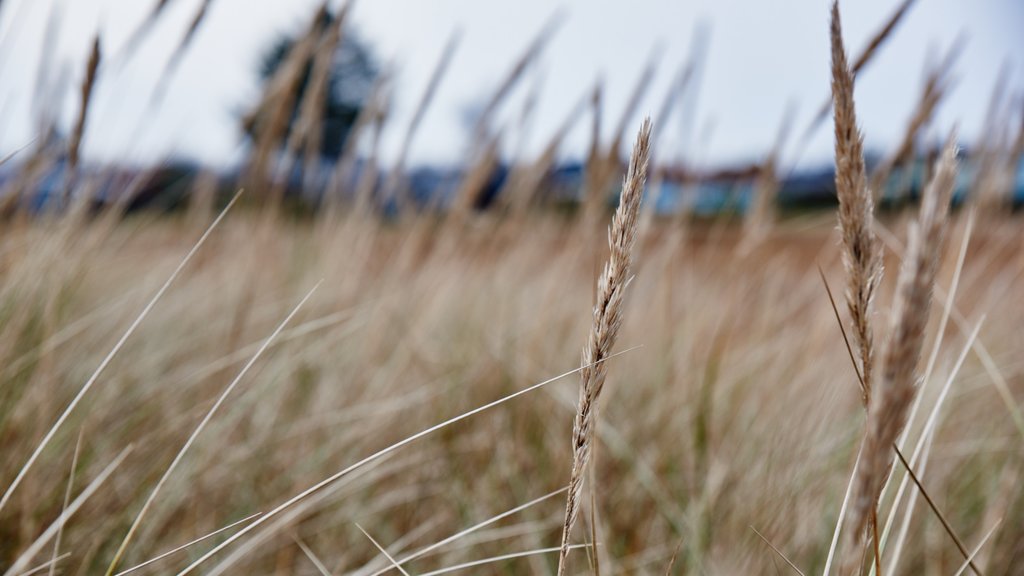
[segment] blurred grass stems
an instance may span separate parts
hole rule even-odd
[[[567,488],[562,488],[535,499],[473,525],[439,541],[422,548],[416,552],[403,557],[397,560],[397,564],[403,565],[422,557],[446,545],[459,540],[470,534],[505,518],[518,513],[539,503],[566,492]],[[391,569],[385,568],[373,572],[368,576],[380,576]]]
[[[943,311],[929,357],[924,370],[921,382],[922,391],[918,394],[908,416],[908,425],[898,443],[905,447],[909,439],[910,427],[915,421],[924,397],[923,390],[931,380],[948,322],[954,306],[954,300],[959,284],[976,213],[972,211],[968,217],[952,279],[944,301]],[[959,372],[969,350],[975,345],[984,317],[969,335],[965,335],[967,343],[963,351],[955,362],[951,373],[937,399],[917,441],[910,460],[911,466],[921,466],[922,474],[927,460],[927,452],[922,453],[925,449],[929,449],[934,438],[932,430],[936,427],[939,411],[955,377]],[[918,492],[912,492],[906,510],[905,517],[897,538],[895,551],[891,555],[890,568],[886,573],[893,573],[902,551]],[[880,546],[884,551],[898,509],[910,480],[909,475],[904,474],[891,506],[891,512],[882,533],[882,540]]]
[[[106,576],[111,576],[117,567],[133,537],[165,484],[208,423],[213,417],[227,398],[256,362],[315,292],[321,283],[317,283],[293,309],[269,336],[236,376],[223,390],[217,400],[207,412],[168,466],[146,499],[121,542],[106,571]]]
[[[330,81],[331,72],[336,60],[338,47],[344,39],[344,27],[347,22],[351,4],[347,2],[339,12],[334,22],[329,25],[321,33],[321,37],[312,57],[309,80],[299,105],[299,114],[296,126],[293,128],[294,134],[300,143],[292,144],[289,139],[285,157],[294,160],[294,156],[288,156],[288,153],[297,154],[300,147],[303,153],[302,186],[307,190],[313,190],[316,185],[314,178],[321,152],[323,136],[322,124],[327,100],[331,88]]]
[[[356,205],[357,200],[353,183],[359,158],[359,145],[364,140],[367,129],[375,123],[386,105],[391,82],[390,74],[386,71],[378,75],[365,105],[360,109],[329,178],[318,219],[323,229],[329,232],[336,230],[336,225],[342,218],[342,206],[348,205],[347,215],[349,222],[357,216],[361,218],[365,216]]]
[[[156,111],[165,98],[168,88],[175,77],[182,61],[195,36],[210,10],[213,0],[202,0],[194,13],[187,28],[165,64],[149,101],[149,110]]]
[[[514,166],[498,196],[499,205],[508,212],[507,222],[521,224],[529,209],[539,202],[538,198],[545,177],[549,175],[558,160],[558,154],[568,133],[580,122],[587,110],[592,90],[588,89],[570,109],[562,122],[548,138],[546,145],[535,160]]]
[[[778,217],[778,195],[782,185],[778,171],[778,167],[796,116],[796,106],[791,102],[787,107],[777,132],[773,146],[767,156],[760,164],[752,192],[750,204],[744,216],[743,227],[744,238],[739,247],[740,254],[748,253],[763,242],[777,223]]]
[[[97,77],[97,72],[102,58],[101,53],[100,38],[98,34],[93,39],[88,59],[85,66],[85,73],[81,85],[79,97],[79,109],[68,142],[67,156],[68,160],[63,195],[61,204],[66,205],[71,199],[71,195],[77,179],[77,172],[80,159],[80,149],[85,130],[91,100]]]
[[[61,510],[61,514],[65,513],[70,505],[74,482],[74,479],[78,464],[84,430],[80,430],[76,442],[72,457],[68,479]],[[58,560],[61,556],[60,553],[61,541],[63,534],[63,524],[61,524],[54,538],[54,547],[50,562],[49,575],[54,576]]]
[[[944,298],[943,311],[921,381],[922,391],[918,393],[908,417],[908,425],[898,443],[905,447],[909,439],[910,427],[915,421],[924,397],[923,390],[931,380],[941,347],[949,318],[953,311],[955,297],[959,284],[977,211],[972,211],[968,216],[950,286]],[[938,413],[956,374],[958,374],[969,350],[974,346],[983,321],[984,316],[969,335],[965,335],[967,342],[964,350],[956,361],[950,375],[936,401],[915,446],[910,462],[911,466],[922,466],[922,474],[927,460],[927,451],[922,456],[922,451],[930,447],[934,437],[932,431],[937,424]],[[898,563],[918,492],[912,492],[907,506],[904,520],[897,539],[896,548],[891,557],[889,573],[894,573],[892,569]],[[909,476],[905,474],[897,491],[891,506],[891,512],[882,533],[881,549],[885,548],[897,511],[902,500],[909,481]]]
[[[935,116],[938,106],[951,90],[953,85],[952,70],[957,58],[964,51],[966,36],[959,36],[949,48],[940,63],[928,72],[921,94],[904,131],[902,138],[894,150],[874,169],[870,179],[870,187],[877,201],[885,197],[891,174],[894,169],[904,166],[913,160],[919,138]],[[901,188],[896,190],[895,199],[902,199],[904,190]]]
[[[998,114],[1000,121],[996,122],[994,130],[988,134],[980,153],[981,159],[971,188],[972,202],[990,217],[999,217],[1012,210],[1015,202],[1015,185],[1024,147],[1024,120],[1013,117],[1020,107],[1016,102],[1007,101],[1005,106],[1000,107],[993,115]],[[1014,132],[1015,125],[1020,127]]]
[[[965,560],[954,575],[955,576],[961,576],[968,567],[972,566],[984,546],[995,533],[1002,524],[1001,519],[993,524],[991,529],[986,533],[975,548]]]
[[[285,118],[281,137],[283,147],[275,167],[270,196],[273,205],[278,207],[291,183],[293,171],[301,152],[305,154],[302,185],[309,188],[312,167],[319,155],[322,132],[322,118],[325,104],[330,88],[330,75],[336,56],[336,49],[341,40],[349,4],[345,4],[339,13],[334,23],[328,22],[326,9],[314,22],[306,36],[298,42],[305,45],[302,51],[292,50],[296,55],[290,83],[286,93],[291,96],[280,101]],[[291,117],[293,104],[297,105],[297,116],[293,124]]]
[[[888,341],[884,349],[877,393],[871,393],[864,436],[864,460],[856,482],[848,537],[850,549],[846,550],[851,563],[859,548],[860,535],[867,524],[870,511],[874,509],[893,462],[892,446],[905,426],[908,411],[917,393],[917,367],[924,342],[924,333],[930,313],[932,294],[937,269],[944,248],[949,206],[957,170],[955,137],[949,137],[935,175],[925,192],[917,220],[909,229],[907,250],[896,286],[896,298],[891,317]]]
[[[330,572],[319,557],[313,552],[311,548],[297,536],[293,536],[293,540],[300,548],[321,575],[322,576],[331,576]]]
[[[139,44],[151,33],[153,28],[159,21],[168,5],[170,5],[171,0],[156,0],[155,4],[139,25],[134,29],[121,49],[110,60],[111,63],[121,67],[126,62],[137,52]]]
[[[612,219],[608,237],[610,256],[598,281],[591,332],[583,354],[579,399],[572,435],[573,456],[559,561],[558,575],[565,573],[571,531],[579,512],[583,485],[594,440],[600,396],[605,383],[607,367],[602,361],[611,354],[622,320],[625,290],[629,282],[633,248],[637,237],[640,204],[643,196],[650,152],[651,123],[648,118],[641,126],[630,159],[629,168],[623,183],[619,205]]]
[[[56,112],[59,108],[54,83],[55,48],[63,22],[64,8],[63,1],[49,4],[45,27],[43,31],[40,48],[39,63],[36,68],[33,84],[33,94],[31,106],[33,115],[36,119],[36,138],[43,141],[48,140],[56,129]]]
[[[703,52],[694,50],[676,74],[665,94],[653,118],[653,126],[652,141],[656,149],[661,143],[661,138],[665,126],[671,126],[670,121],[675,110],[682,105],[688,89],[695,76],[695,71],[698,65],[697,58],[702,56]],[[660,192],[662,188],[664,171],[655,169],[652,173],[649,189],[651,196],[641,207],[640,233],[642,245],[650,230],[652,221],[658,208]],[[659,161],[655,156],[651,161],[651,165],[657,165]]]
[[[545,178],[556,164],[558,154],[568,133],[575,127],[586,110],[590,99],[591,90],[588,91],[574,104],[561,124],[557,126],[538,156],[531,162],[522,162],[513,166],[512,170],[497,197],[497,202],[508,214],[507,221],[519,225],[537,200],[536,196]]]
[[[478,194],[499,159],[499,148],[504,130],[494,126],[494,118],[501,106],[519,83],[527,70],[534,64],[564,21],[561,11],[556,11],[545,23],[542,28],[508,70],[478,114],[471,132],[471,147],[464,163],[467,169],[451,203],[446,209],[446,216],[458,225],[466,220],[478,200]]]
[[[368,456],[324,479],[292,497],[265,514],[200,557],[178,573],[178,576],[183,576],[190,573],[214,555],[251,531],[290,508],[315,495],[349,474],[374,462],[417,440],[482,412],[486,411],[545,386],[551,383],[581,371],[602,364],[618,355],[630,351],[628,350],[598,360],[592,364],[585,365],[520,390],[434,425],[388,446]],[[216,570],[211,576],[220,572]]]
[[[170,550],[148,560],[117,573],[116,576],[123,576],[141,569],[176,553],[184,550],[200,542],[204,541],[232,528],[245,523],[259,516],[261,513],[257,512],[230,524]]]
[[[375,197],[375,192],[379,178],[379,158],[383,131],[390,114],[390,91],[386,90],[380,95],[380,100],[374,108],[374,114],[369,125],[370,131],[370,140],[369,153],[362,163],[354,192],[355,199],[352,212],[352,216],[356,218],[364,218],[368,216],[373,216],[376,212],[378,201]]]
[[[394,557],[369,534],[362,526],[357,523],[356,526],[360,530],[391,564],[396,569],[404,576],[410,576],[410,574],[396,561]]]
[[[958,536],[943,513],[925,488],[918,475],[907,461],[901,450],[894,443],[893,448],[898,459],[905,469],[908,476],[912,479],[920,494],[923,496],[936,517],[940,520],[942,527],[954,542],[955,546],[962,555],[973,571],[978,576],[982,576],[983,572],[978,567],[973,560],[971,554],[967,549],[961,538]]]
[[[277,213],[284,187],[278,182],[277,171],[271,172],[273,156],[284,142],[289,130],[289,121],[306,66],[310,59],[320,38],[320,32],[327,13],[327,4],[325,0],[318,8],[305,32],[291,47],[280,66],[269,80],[259,102],[242,122],[254,133],[254,150],[248,161],[245,180],[249,187],[258,191],[257,196],[263,196],[269,214]]]
[[[495,133],[487,136],[482,142],[481,150],[474,154],[474,160],[468,167],[457,189],[452,203],[445,212],[445,217],[451,224],[453,230],[465,224],[473,212],[481,203],[481,193],[501,159],[501,147],[504,134],[504,130],[500,130]]]
[[[29,564],[42,549],[81,507],[106,481],[115,470],[121,465],[133,448],[129,445],[91,481],[81,493],[66,507],[57,519],[53,521],[47,529],[22,553],[3,574],[3,576],[13,576],[19,574],[27,569]]]
[[[507,560],[545,554],[553,554],[561,549],[557,547],[552,547],[519,552],[509,553],[459,564],[423,573],[418,576],[438,576],[449,573],[454,572]],[[568,547],[571,549],[582,549],[591,546],[591,544],[578,544]]]
[[[964,348],[958,357],[920,433],[908,466],[923,475],[925,473],[928,461],[928,454],[932,446],[940,412],[952,386],[954,379],[958,375],[983,323],[983,318],[969,337]],[[885,573],[894,574],[903,550],[906,536],[910,526],[916,498],[920,491],[915,491],[911,493],[897,537],[895,547]],[[890,510],[889,518],[883,531],[881,545],[883,549],[897,513],[905,488],[911,478],[908,472],[902,480]],[[914,421],[912,415],[908,422]]]
[[[602,124],[604,117],[604,78],[599,76],[590,100],[590,133],[589,144],[584,163],[584,171],[581,194],[579,201],[581,207],[580,214],[585,214],[587,209],[591,202],[591,198],[603,177],[604,165],[602,139]]]
[[[153,296],[110,351],[50,428],[19,472],[0,498],[0,512],[2,510],[29,470],[52,439],[56,432],[66,420],[68,416],[98,379],[113,358],[117,354],[174,281],[206,241],[236,201],[241,194],[240,190],[191,248],[168,278]]]
[[[861,49],[850,68],[851,73],[855,77],[871,62],[885,43],[889,40],[916,0],[903,0],[889,17],[869,39],[865,47]],[[813,134],[827,119],[829,109],[832,105],[831,99],[825,99],[803,135],[801,149],[805,148]]]
[[[440,407],[499,391],[564,357],[572,333],[584,328],[562,302],[584,300],[593,277],[588,257],[598,243],[580,246],[582,230],[554,211],[531,210],[506,236],[493,237],[494,213],[474,213],[471,224],[456,233],[433,218],[417,218],[410,228],[355,215],[349,227],[309,232],[288,218],[270,220],[254,241],[249,219],[232,219],[226,231],[140,331],[106,383],[75,410],[84,425],[104,432],[83,449],[82,462],[108,461],[127,440],[144,444],[156,465],[134,457],[117,470],[116,490],[99,490],[64,529],[70,557],[60,569],[90,573],[106,565],[136,500],[181,444],[204,406],[165,392],[182,383],[203,402],[214,402],[224,368],[241,356],[297,284],[328,269],[331,309],[363,309],[354,325],[316,324],[317,336],[282,348],[233,407],[207,429],[215,443],[191,453],[196,458],[195,483],[169,486],[134,540],[139,549],[162,550],[238,517],[237,510],[261,509],[274,494],[293,494],[372,441],[391,442],[402,424],[414,425]],[[756,573],[770,557],[748,543],[747,524],[762,526],[799,566],[810,566],[825,554],[827,535],[814,529],[835,502],[827,486],[839,486],[848,451],[849,422],[856,418],[841,393],[817,385],[837,373],[828,324],[804,309],[821,297],[805,279],[814,258],[833,263],[835,246],[825,220],[809,214],[779,226],[762,260],[747,259],[742,275],[731,261],[739,236],[731,221],[688,221],[688,228],[655,225],[640,257],[660,278],[645,274],[629,290],[659,304],[630,315],[622,336],[652,338],[658,352],[627,364],[633,387],[610,405],[617,428],[604,421],[596,434],[609,449],[587,469],[616,491],[589,492],[602,515],[589,526],[592,544],[608,538],[599,550],[601,571],[661,570],[680,534],[687,538],[686,569],[716,573]],[[157,258],[178,259],[177,244],[188,242],[177,219],[122,213],[106,208],[95,226],[21,215],[3,233],[0,249],[4,377],[0,390],[0,435],[13,446],[36,441],[76,389],[64,389],[106,352],[103,342],[123,331],[124,282]],[[405,545],[447,534],[494,501],[522,491],[525,480],[554,484],[568,450],[544,422],[573,403],[555,392],[556,408],[541,400],[439,434],[387,475],[370,474],[341,493],[324,489],[251,532],[215,570],[291,571],[311,568],[288,536],[293,533],[335,571],[366,561],[366,545],[344,528],[352,517],[371,516],[397,559]],[[915,411],[936,394],[918,390],[901,437],[915,439],[922,451],[907,461],[942,504],[951,525],[981,532],[1006,515],[1005,526],[1015,526],[1020,470],[1012,443],[1023,421],[1015,399],[1022,364],[1010,343],[1021,311],[1013,298],[1024,262],[1014,250],[1017,223],[1001,213],[986,216],[957,292],[957,271],[947,296],[939,335],[950,319],[975,356],[940,353],[937,337],[923,374],[955,378],[956,410],[945,410],[930,434],[920,434]],[[10,564],[61,513],[66,476],[34,473],[65,468],[72,435],[59,432],[3,513],[0,563]],[[960,561],[941,533],[888,490],[882,501],[891,505],[881,543],[898,527],[885,552],[887,564],[912,571],[954,569]],[[539,506],[513,527],[488,530],[447,549],[423,569],[444,570],[470,559],[469,544],[489,543],[487,555],[504,551],[498,535],[516,534],[528,548],[543,549],[553,531]],[[997,107],[997,128],[979,144],[992,150],[984,185],[1002,186],[1012,162],[1017,123],[1004,96]],[[1013,531],[1005,527],[975,562],[998,573],[1013,567]],[[790,415],[794,410],[837,409],[831,431]],[[42,175],[62,153],[40,139]],[[898,259],[904,255],[899,242],[877,221],[877,230]],[[721,329],[729,359],[705,349]],[[85,174],[79,189],[95,189],[108,174]],[[776,525],[777,503],[786,501],[793,523]],[[993,308],[982,334],[966,319]],[[536,196],[548,193],[539,171],[530,175]],[[22,463],[14,450],[3,467],[11,477]],[[703,429],[700,442],[664,442]],[[235,309],[237,322],[220,321],[218,309]],[[477,454],[487,451],[496,464],[478,467]],[[549,565],[533,557],[530,571],[551,570]],[[995,383],[999,400],[987,392],[988,379]],[[168,572],[187,561],[168,560]],[[126,185],[135,190],[148,174]]]
[[[893,34],[916,0],[904,0],[869,40],[865,47],[861,50],[850,69],[854,77],[867,67],[885,43]],[[833,105],[832,97],[826,97],[822,103],[817,113],[810,121],[798,141],[797,147],[790,161],[790,167],[787,173],[787,177],[791,176],[798,168],[804,155],[808,150],[817,131],[828,118],[829,112]]]
[[[1007,530],[1005,519],[1010,516],[1011,507],[1019,491],[1020,463],[1006,463],[1000,473],[992,501],[987,507],[980,526],[992,526],[992,528],[974,551],[974,560],[981,566],[994,567],[994,555],[996,551],[993,546],[984,547],[984,543],[993,535],[1000,534],[1002,530]],[[961,566],[961,572],[967,568],[966,562]]]
[[[405,173],[409,152],[422,121],[434,98],[439,87],[447,72],[462,38],[461,30],[456,29],[449,37],[423,91],[420,96],[401,140],[401,146],[396,159],[382,189],[382,197],[388,199],[394,199],[400,214],[405,213],[415,208],[411,205],[411,200],[408,196],[405,178]]]
[[[565,19],[563,14],[560,10],[553,13],[544,24],[540,30],[505,74],[502,80],[482,107],[471,133],[471,141],[477,142],[485,138],[492,128],[493,118],[502,104],[517,85],[528,68],[535,63],[551,40],[561,27]]]
[[[1008,381],[998,366],[989,349],[982,339],[978,338],[974,343],[972,349],[1004,404],[1019,435],[1024,439],[1024,413],[1013,398]],[[885,233],[880,236],[888,248],[902,260],[906,257],[907,247],[883,227],[879,225],[878,231]],[[971,329],[970,323],[963,312],[954,304],[950,309],[950,318],[960,333],[965,336],[970,333]],[[936,297],[943,298],[948,296],[947,292],[937,284],[934,288]],[[996,295],[1001,299],[1007,296],[1009,287],[1007,286]],[[1015,277],[1019,277],[1024,271],[1024,266],[1013,273]]]
[[[313,54],[310,66],[310,80],[299,106],[299,115],[297,123],[286,147],[285,159],[291,159],[301,146],[304,153],[303,166],[303,187],[308,190],[315,187],[312,178],[315,173],[322,146],[322,126],[324,113],[328,96],[331,89],[331,74],[338,55],[337,51],[345,39],[345,27],[348,23],[355,0],[348,0],[338,11],[333,21],[326,24],[326,28],[322,30],[318,45]],[[292,136],[296,138],[295,142],[290,141]]]
[[[42,564],[36,566],[20,574],[19,576],[31,576],[43,572],[43,570],[52,569],[62,560],[67,559],[72,554],[68,553],[65,553]]]
[[[588,176],[585,181],[584,198],[581,214],[583,224],[588,230],[594,228],[604,217],[607,210],[608,192],[622,168],[621,150],[626,138],[628,127],[638,113],[640,104],[650,87],[656,75],[659,63],[664,53],[664,47],[660,44],[653,47],[646,64],[636,81],[616,124],[610,144],[602,152],[600,142],[600,119],[601,109],[600,94],[595,95],[595,119],[592,152],[598,153],[587,161],[595,163],[593,168],[588,167]]]

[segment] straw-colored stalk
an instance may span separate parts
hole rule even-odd
[[[853,76],[857,75],[870,63],[886,40],[890,38],[897,27],[916,0],[904,0],[869,40],[866,46],[862,49],[851,68]],[[805,145],[816,130],[827,117],[831,103],[827,98],[809,125],[803,136],[803,141]]]
[[[550,136],[543,150],[534,161],[514,168],[502,190],[498,193],[498,202],[507,207],[514,220],[525,215],[544,179],[555,164],[558,152],[571,129],[575,126],[586,110],[590,101],[592,90],[588,91],[573,107],[563,121]]]
[[[374,114],[371,125],[371,139],[369,155],[364,162],[360,172],[360,176],[355,191],[355,200],[353,208],[353,216],[359,217],[370,213],[374,210],[373,197],[378,178],[379,155],[382,133],[388,117],[387,95],[382,93],[380,101],[374,105]]]
[[[898,279],[889,330],[889,340],[884,350],[878,387],[870,401],[863,444],[863,459],[857,472],[847,537],[855,544],[846,550],[848,555],[859,556],[860,536],[877,501],[892,465],[894,456],[892,446],[906,425],[908,411],[917,393],[918,367],[931,305],[934,282],[944,248],[950,202],[956,179],[957,167],[955,138],[951,137],[945,147],[932,180],[924,192],[917,221],[910,224],[906,253]]]
[[[321,221],[328,222],[336,220],[343,197],[347,196],[350,204],[357,200],[353,180],[359,158],[359,147],[364,139],[364,134],[378,122],[388,105],[390,85],[390,74],[385,70],[376,77],[366,102],[361,108],[344,142],[342,151],[332,170],[324,195]]]
[[[563,22],[562,12],[556,12],[545,23],[539,32],[504,76],[502,81],[483,107],[473,130],[473,142],[477,143],[484,139],[491,128],[493,117],[502,104],[518,83],[531,64],[536,61]]]
[[[773,147],[759,168],[752,192],[751,202],[743,222],[743,235],[739,248],[740,254],[745,254],[761,243],[768,235],[778,217],[776,205],[782,182],[779,173],[779,162],[795,117],[796,107],[791,103],[784,114]]]
[[[352,3],[348,2],[340,11],[336,19],[328,29],[323,32],[319,45],[313,58],[309,84],[300,106],[299,124],[296,129],[303,144],[304,154],[303,166],[304,186],[309,189],[320,156],[323,138],[323,119],[330,90],[330,77],[336,57],[337,49],[344,39],[344,28]]]
[[[652,134],[652,140],[656,147],[663,130],[674,111],[683,103],[685,95],[691,82],[694,78],[697,67],[697,60],[703,53],[698,50],[694,50],[682,68],[678,71],[669,88],[666,92],[653,120],[658,129]],[[652,179],[650,189],[654,196],[642,207],[640,228],[642,239],[649,233],[658,201],[658,192],[661,188],[663,183],[662,172],[655,170]],[[652,159],[652,164],[658,164],[658,159]]]
[[[248,179],[250,183],[257,186],[265,181],[271,156],[283,140],[288,128],[288,123],[302,78],[303,72],[320,40],[321,34],[321,24],[324,20],[326,12],[326,2],[320,6],[314,17],[307,32],[294,44],[282,63],[269,82],[260,102],[245,121],[253,124],[255,136],[255,151],[248,170]],[[278,198],[272,198],[271,202],[276,204]]]
[[[763,242],[768,235],[776,219],[776,211],[775,204],[781,184],[778,172],[778,156],[773,152],[761,163],[753,185],[750,203],[743,222],[743,238],[739,246],[739,252],[746,255],[755,247]]]
[[[388,176],[383,189],[383,196],[387,198],[395,198],[402,212],[407,202],[403,177],[408,156],[412,143],[426,113],[429,108],[461,40],[461,31],[456,30],[449,38],[424,90],[419,99],[414,112],[406,128],[398,156]]]
[[[339,27],[334,26],[322,32],[311,55],[310,79],[298,105],[298,114],[295,124],[288,134],[281,159],[277,167],[272,196],[276,198],[284,188],[294,167],[300,149],[304,149],[306,154],[303,175],[307,186],[318,154],[322,137],[322,119],[325,102],[329,86],[329,77],[334,58],[335,49],[340,39]]]
[[[868,188],[864,158],[862,136],[857,125],[854,98],[854,75],[848,65],[843,43],[838,1],[832,4],[831,37],[832,69],[832,86],[834,109],[836,188],[839,205],[839,222],[843,246],[843,261],[847,276],[847,282],[845,295],[854,339],[860,362],[860,375],[863,383],[862,398],[865,405],[870,402],[874,356],[873,332],[871,324],[874,294],[882,276],[881,250],[874,231],[874,204],[872,194]]]
[[[604,91],[603,80],[599,79],[591,96],[590,108],[591,112],[590,133],[590,141],[585,164],[583,187],[583,196],[581,200],[585,212],[592,203],[592,198],[597,194],[602,194],[598,189],[605,180],[605,156],[602,150],[601,141],[601,130],[603,117],[604,99]]]
[[[81,86],[79,111],[69,140],[68,151],[68,173],[65,185],[64,194],[65,200],[70,196],[80,158],[80,149],[85,130],[89,107],[94,88],[101,57],[101,47],[99,35],[94,37],[89,58],[86,65],[85,76]]]
[[[600,395],[604,387],[607,371],[605,360],[610,356],[621,324],[625,291],[629,282],[633,248],[636,240],[639,221],[639,211],[648,167],[651,124],[647,118],[642,125],[632,152],[628,169],[621,192],[619,205],[612,219],[608,237],[610,254],[597,285],[597,297],[593,312],[593,323],[588,341],[583,351],[579,397],[572,435],[573,457],[558,569],[558,575],[564,574],[571,530],[579,513],[583,484],[596,431]]]
[[[908,122],[899,145],[895,149],[874,171],[871,177],[871,188],[877,200],[883,195],[892,170],[912,160],[918,138],[933,118],[940,102],[949,92],[952,83],[950,72],[956,59],[963,52],[965,36],[961,36],[953,44],[946,54],[941,63],[929,72],[917,104]]]
[[[982,145],[978,157],[978,168],[971,192],[975,203],[988,214],[996,214],[1007,211],[1012,207],[1014,187],[1021,159],[1024,154],[1024,110],[1018,122],[1017,132],[1013,132],[1013,105],[1009,107],[998,106],[1001,122],[992,121],[993,128],[989,131],[989,141]]]
[[[653,81],[657,71],[657,67],[663,50],[660,45],[653,49],[645,67],[637,79],[626,105],[621,113],[610,144],[603,154],[599,153],[592,161],[597,160],[593,169],[588,169],[585,203],[583,212],[584,224],[589,227],[600,219],[605,210],[607,198],[606,193],[622,166],[620,152],[625,139],[629,123],[636,113],[643,98]],[[592,151],[600,148],[599,120],[595,120],[595,129]],[[595,114],[599,115],[601,111],[600,103],[598,100],[595,104]]]
[[[203,0],[194,13],[189,25],[165,65],[151,99],[151,103],[155,104],[162,100],[171,81],[174,77],[180,65],[182,60],[200,27],[208,14],[213,0]]]

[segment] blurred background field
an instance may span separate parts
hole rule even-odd
[[[238,521],[244,522],[139,569],[139,573],[176,574],[247,523],[337,472],[440,422],[578,368],[631,140],[644,115],[654,119],[653,148],[623,324],[600,412],[592,484],[573,542],[599,545],[573,551],[570,574],[737,574],[824,570],[865,421],[852,363],[823,279],[841,301],[844,283],[832,153],[827,2],[699,4],[695,6],[514,3],[315,2],[2,0],[0,9],[0,468],[0,572],[90,574],[126,570]],[[909,226],[944,140],[958,126],[960,170],[921,368],[928,367],[903,446],[929,494],[987,574],[1017,574],[1024,559],[1024,356],[1022,291],[1024,175],[1023,9],[1014,2],[878,1],[842,6],[886,271],[878,296],[879,327],[887,324]],[[200,574],[400,574],[388,554],[410,573],[555,574],[580,376],[572,373],[361,464],[203,562]],[[965,559],[899,467],[882,501],[883,574],[955,574]],[[235,386],[196,438],[189,439],[229,384]],[[164,293],[158,292],[197,242],[203,242]]]

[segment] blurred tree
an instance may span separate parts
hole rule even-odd
[[[333,52],[328,68],[326,92],[320,100],[322,106],[317,115],[321,126],[318,149],[321,157],[334,160],[341,155],[345,141],[363,107],[368,103],[379,68],[377,62],[368,45],[350,29],[345,28],[336,42],[326,44]],[[264,100],[242,118],[242,128],[250,139],[259,138],[258,125],[268,113],[266,98],[278,73],[293,57],[292,53],[306,38],[300,35],[283,37],[277,40],[263,56],[259,71],[264,90]],[[303,55],[296,88],[290,99],[290,110],[285,130],[279,143],[286,142],[299,127],[307,92],[316,83],[315,74],[318,51],[314,50]],[[306,35],[319,35],[326,39],[333,28],[344,26],[344,12],[335,14],[327,10],[320,10]],[[320,42],[318,48],[323,49],[325,44]]]

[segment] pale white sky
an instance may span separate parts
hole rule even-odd
[[[827,0],[686,0],[563,0],[359,0],[353,9],[354,26],[383,62],[397,70],[395,117],[384,137],[385,150],[394,153],[409,115],[451,31],[462,29],[462,43],[411,151],[415,162],[439,162],[457,160],[465,150],[463,110],[488,95],[523,48],[551,15],[560,9],[566,19],[541,60],[505,108],[507,119],[517,114],[528,87],[540,81],[541,94],[530,142],[543,142],[600,74],[605,79],[605,133],[610,133],[637,78],[656,44],[664,47],[657,78],[632,125],[639,125],[639,114],[655,112],[674,74],[686,60],[700,21],[709,24],[707,55],[696,103],[694,137],[686,137],[681,114],[666,124],[658,150],[662,157],[676,156],[683,149],[700,162],[735,162],[758,158],[772,143],[788,102],[796,103],[800,131],[828,93]],[[215,0],[157,115],[146,115],[146,103],[165,62],[201,0],[170,0],[163,19],[125,65],[103,67],[83,149],[87,157],[128,161],[158,160],[175,155],[223,165],[238,157],[237,113],[256,97],[259,55],[276,37],[304,27],[317,0]],[[883,150],[899,137],[920,91],[925,63],[946,49],[960,31],[968,35],[968,44],[955,72],[959,83],[943,106],[935,130],[945,131],[957,122],[967,143],[976,139],[999,68],[1009,61],[1012,91],[1024,91],[1024,3],[1013,0],[919,0],[857,85],[858,107],[868,146]],[[91,35],[100,30],[106,56],[114,56],[157,0],[5,0],[0,9],[0,150],[9,151],[31,140],[34,128],[32,95],[48,13],[57,10],[59,43],[54,77],[65,77],[64,123],[71,122]],[[900,0],[847,0],[842,7],[847,44],[855,53]],[[827,126],[819,132],[806,158],[810,161],[829,158],[832,138]],[[582,122],[566,144],[565,155],[578,155],[587,145],[587,122]]]

